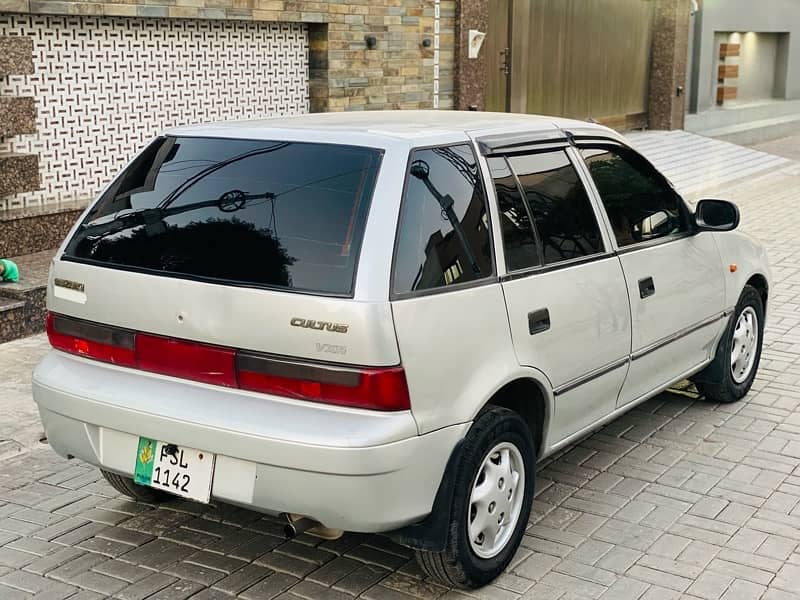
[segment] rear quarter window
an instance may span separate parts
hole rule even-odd
[[[393,294],[400,295],[436,289],[480,280],[493,274],[490,228],[485,196],[479,169],[471,145],[460,145],[416,150],[412,152],[406,179],[396,246],[393,279]]]
[[[156,139],[129,166],[94,205],[67,246],[65,258],[180,277],[337,295],[352,295],[359,250],[382,153],[370,148],[293,142],[241,140],[168,136]]]

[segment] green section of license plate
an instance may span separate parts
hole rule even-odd
[[[140,436],[134,472],[134,482],[141,485],[151,485],[153,469],[155,461],[155,456],[157,441]]]

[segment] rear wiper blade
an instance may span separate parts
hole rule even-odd
[[[84,237],[90,237],[94,234],[104,237],[136,226],[156,223],[172,216],[205,208],[217,208],[223,212],[229,213],[244,209],[248,203],[257,200],[272,200],[276,198],[276,194],[272,192],[266,192],[255,194],[249,194],[239,190],[229,190],[215,199],[199,201],[180,206],[164,207],[151,207],[132,210],[122,214],[117,213],[111,218],[104,217],[100,220],[95,220],[89,223],[81,225],[80,233]]]

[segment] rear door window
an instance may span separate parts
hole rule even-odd
[[[394,265],[393,290],[395,294],[404,294],[476,281],[493,274],[489,222],[484,191],[477,162],[470,144],[415,150],[411,156],[402,205]]]
[[[565,151],[556,150],[489,159],[501,214],[507,267],[510,271],[584,258],[604,251],[599,225],[588,195],[575,169]]]
[[[109,266],[212,281],[341,295],[352,295],[359,250],[382,153],[375,149],[324,144],[167,136],[155,140],[130,165],[95,204],[67,246],[65,258]]]
[[[516,178],[505,157],[489,157],[487,161],[495,187],[499,209],[506,265],[508,271],[514,271],[541,265],[542,259],[540,255],[541,248],[536,239],[529,207],[523,198]]]

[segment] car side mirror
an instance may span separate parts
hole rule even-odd
[[[729,201],[714,199],[703,199],[697,203],[694,215],[695,225],[699,231],[730,231],[734,229],[738,226],[740,219],[740,215],[738,207],[733,203]]]

